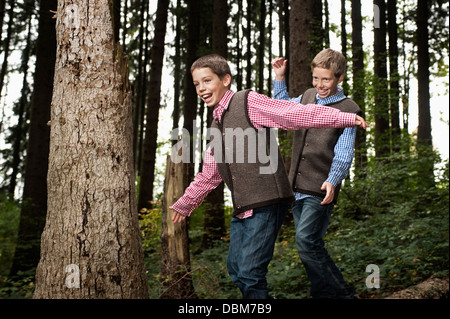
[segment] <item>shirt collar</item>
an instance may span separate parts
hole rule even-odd
[[[213,116],[215,119],[219,119],[220,122],[223,113],[228,107],[231,99],[234,94],[235,93],[231,90],[228,90],[221,99],[218,104],[218,105],[215,106],[213,112]]]

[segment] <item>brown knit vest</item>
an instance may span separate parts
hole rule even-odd
[[[339,137],[345,128],[329,128],[327,129],[302,129],[295,132],[294,137],[289,180],[294,191],[305,194],[314,195],[322,198],[326,196],[326,192],[321,190],[321,186],[328,177],[334,155],[334,148]],[[338,102],[326,105],[336,108],[344,112],[361,114],[361,110],[351,99],[346,98]],[[312,87],[303,94],[301,104],[316,104],[316,90]],[[335,190],[334,201],[336,201],[338,197],[341,185],[337,185]]]

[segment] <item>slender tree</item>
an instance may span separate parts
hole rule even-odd
[[[386,4],[385,0],[374,0],[374,6],[379,14],[374,17],[379,21],[375,21],[374,34],[374,93],[375,97],[374,102],[375,124],[375,152],[377,158],[382,158],[390,154],[389,110],[387,71],[386,26]]]
[[[37,42],[35,71],[34,76],[34,89],[31,104],[31,115],[29,127],[24,183],[23,197],[18,235],[18,240],[15,252],[11,274],[15,276],[20,271],[25,271],[36,267],[39,261],[39,251],[40,237],[44,227],[47,208],[47,181],[49,146],[50,130],[47,124],[50,119],[50,108],[52,97],[54,72],[56,55],[56,43],[55,20],[50,10],[56,11],[57,0],[41,0],[39,10],[39,34]]]
[[[418,82],[418,105],[419,121],[417,137],[419,156],[426,159],[432,148],[431,122],[430,105],[430,97],[429,84],[430,80],[429,61],[430,61],[429,44],[428,19],[430,15],[430,1],[424,0],[418,0],[416,17],[417,29],[417,52],[418,68],[417,72]],[[421,168],[422,178],[425,186],[432,186],[434,183],[433,162],[425,159],[424,164]]]
[[[147,77],[146,79],[148,61],[146,53],[146,45],[147,41],[144,37],[146,33],[146,18],[148,5],[148,1],[142,1],[139,6],[139,10],[137,10],[139,25],[137,41],[138,48],[137,65],[135,84],[135,97],[134,101],[133,124],[134,131],[133,142],[136,172],[139,176],[141,171],[142,145],[142,138],[144,129],[142,125],[145,114],[145,99],[147,91],[145,86],[147,82]]]
[[[264,93],[264,84],[265,82],[264,77],[265,63],[266,41],[266,5],[265,0],[260,1],[259,24],[259,35],[258,58],[258,89],[260,93]]]
[[[135,181],[132,144],[132,100],[126,56],[122,52],[120,45],[114,39],[111,0],[100,0],[93,2],[77,0],[69,2],[58,0],[56,28],[57,52],[51,114],[51,122],[48,185],[48,207],[46,223],[42,236],[41,258],[36,271],[36,287],[33,298],[148,298],[147,282],[135,200]]]
[[[341,0],[341,47],[342,53],[348,62],[347,45],[348,40],[347,37],[347,13],[345,5],[346,1],[345,0]],[[348,73],[346,72],[344,76],[344,79],[342,85],[344,92],[344,93],[349,94],[349,92]],[[329,36],[326,38],[326,42],[325,47],[329,47],[330,43]],[[326,28],[326,34],[330,35],[329,34],[329,28],[330,27]],[[328,6],[328,2],[326,0],[326,6]],[[328,13],[326,16],[328,17]]]
[[[387,4],[388,20],[389,50],[389,98],[390,110],[391,130],[392,148],[394,152],[398,152],[401,147],[400,111],[399,108],[400,82],[398,66],[398,58],[399,54],[398,45],[398,36],[397,13],[397,0],[388,0]]]
[[[362,25],[361,4],[361,0],[352,0],[352,9],[351,13],[352,29],[352,71],[353,75],[352,94],[352,98],[358,105],[361,108],[363,117],[365,117],[365,105],[366,87],[364,63],[364,52],[363,48]],[[355,177],[358,178],[363,170],[367,163],[367,155],[366,134],[366,130],[357,130],[357,133],[355,143]]]
[[[187,163],[183,162],[176,164],[171,161],[169,157],[167,161],[164,185],[164,192],[162,216],[162,224],[161,237],[162,249],[161,278],[163,283],[167,288],[160,297],[163,298],[195,298],[195,293],[190,272],[190,259],[188,239],[189,237],[187,220],[175,225],[171,220],[172,212],[169,208],[184,192],[194,174],[193,147],[192,139],[189,147],[190,155],[190,161]],[[197,58],[197,54],[200,29],[199,15],[200,9],[198,1],[188,0],[188,26],[185,79],[184,84],[185,98],[183,112],[184,124],[184,128],[189,132],[189,136],[193,136],[193,123],[197,113],[197,98],[195,89],[190,71],[190,67]]]
[[[155,34],[152,45],[151,52],[151,56],[150,79],[148,83],[148,95],[146,120],[145,135],[142,152],[141,179],[139,190],[139,198],[138,207],[139,209],[151,207],[150,201],[153,199],[153,190],[157,143],[159,111],[161,106],[161,82],[166,30],[168,11],[170,0],[158,0],[158,4],[155,23]]]
[[[216,239],[218,240],[225,235],[224,186],[223,182],[206,197],[203,205],[205,206],[204,229],[204,233],[202,241],[202,247],[205,249],[211,247]],[[212,52],[227,58],[228,54],[228,27],[227,23],[229,14],[226,1],[218,0],[214,0],[213,5],[213,11],[212,46]],[[207,108],[207,125],[210,125],[212,118],[212,108]]]
[[[246,60],[246,81],[245,88],[251,88],[252,86],[252,63],[251,58],[253,53],[252,50],[252,40],[251,36],[252,32],[252,27],[253,15],[252,10],[253,12],[253,6],[254,2],[250,1],[247,1],[246,16],[246,27],[244,36],[245,36],[247,42],[246,45],[246,52],[245,56]]]
[[[9,6],[8,11],[8,17],[7,32],[6,37],[3,41],[2,51],[4,52],[2,65],[0,71],[0,102],[2,99],[2,93],[5,82],[5,79],[8,68],[8,60],[11,48],[11,42],[13,35],[13,26],[14,16],[15,0],[9,0],[8,3]]]
[[[289,28],[290,34],[289,63],[290,67],[289,80],[289,96],[298,96],[311,86],[312,81],[311,70],[311,62],[314,57],[323,47],[323,38],[321,25],[322,1],[306,0],[308,1],[293,0],[291,2],[290,19],[289,23],[291,27]],[[309,29],[309,33],[304,31]]]

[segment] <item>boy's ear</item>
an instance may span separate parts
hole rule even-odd
[[[338,80],[338,84],[342,82],[344,79],[345,78],[345,74],[342,74],[339,78]]]
[[[226,74],[223,78],[222,81],[225,87],[226,85],[226,87],[230,86],[231,82],[231,76],[230,74]]]

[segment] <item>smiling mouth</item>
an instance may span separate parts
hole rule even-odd
[[[212,94],[205,94],[201,96],[205,103],[206,103],[210,102],[212,98]]]

